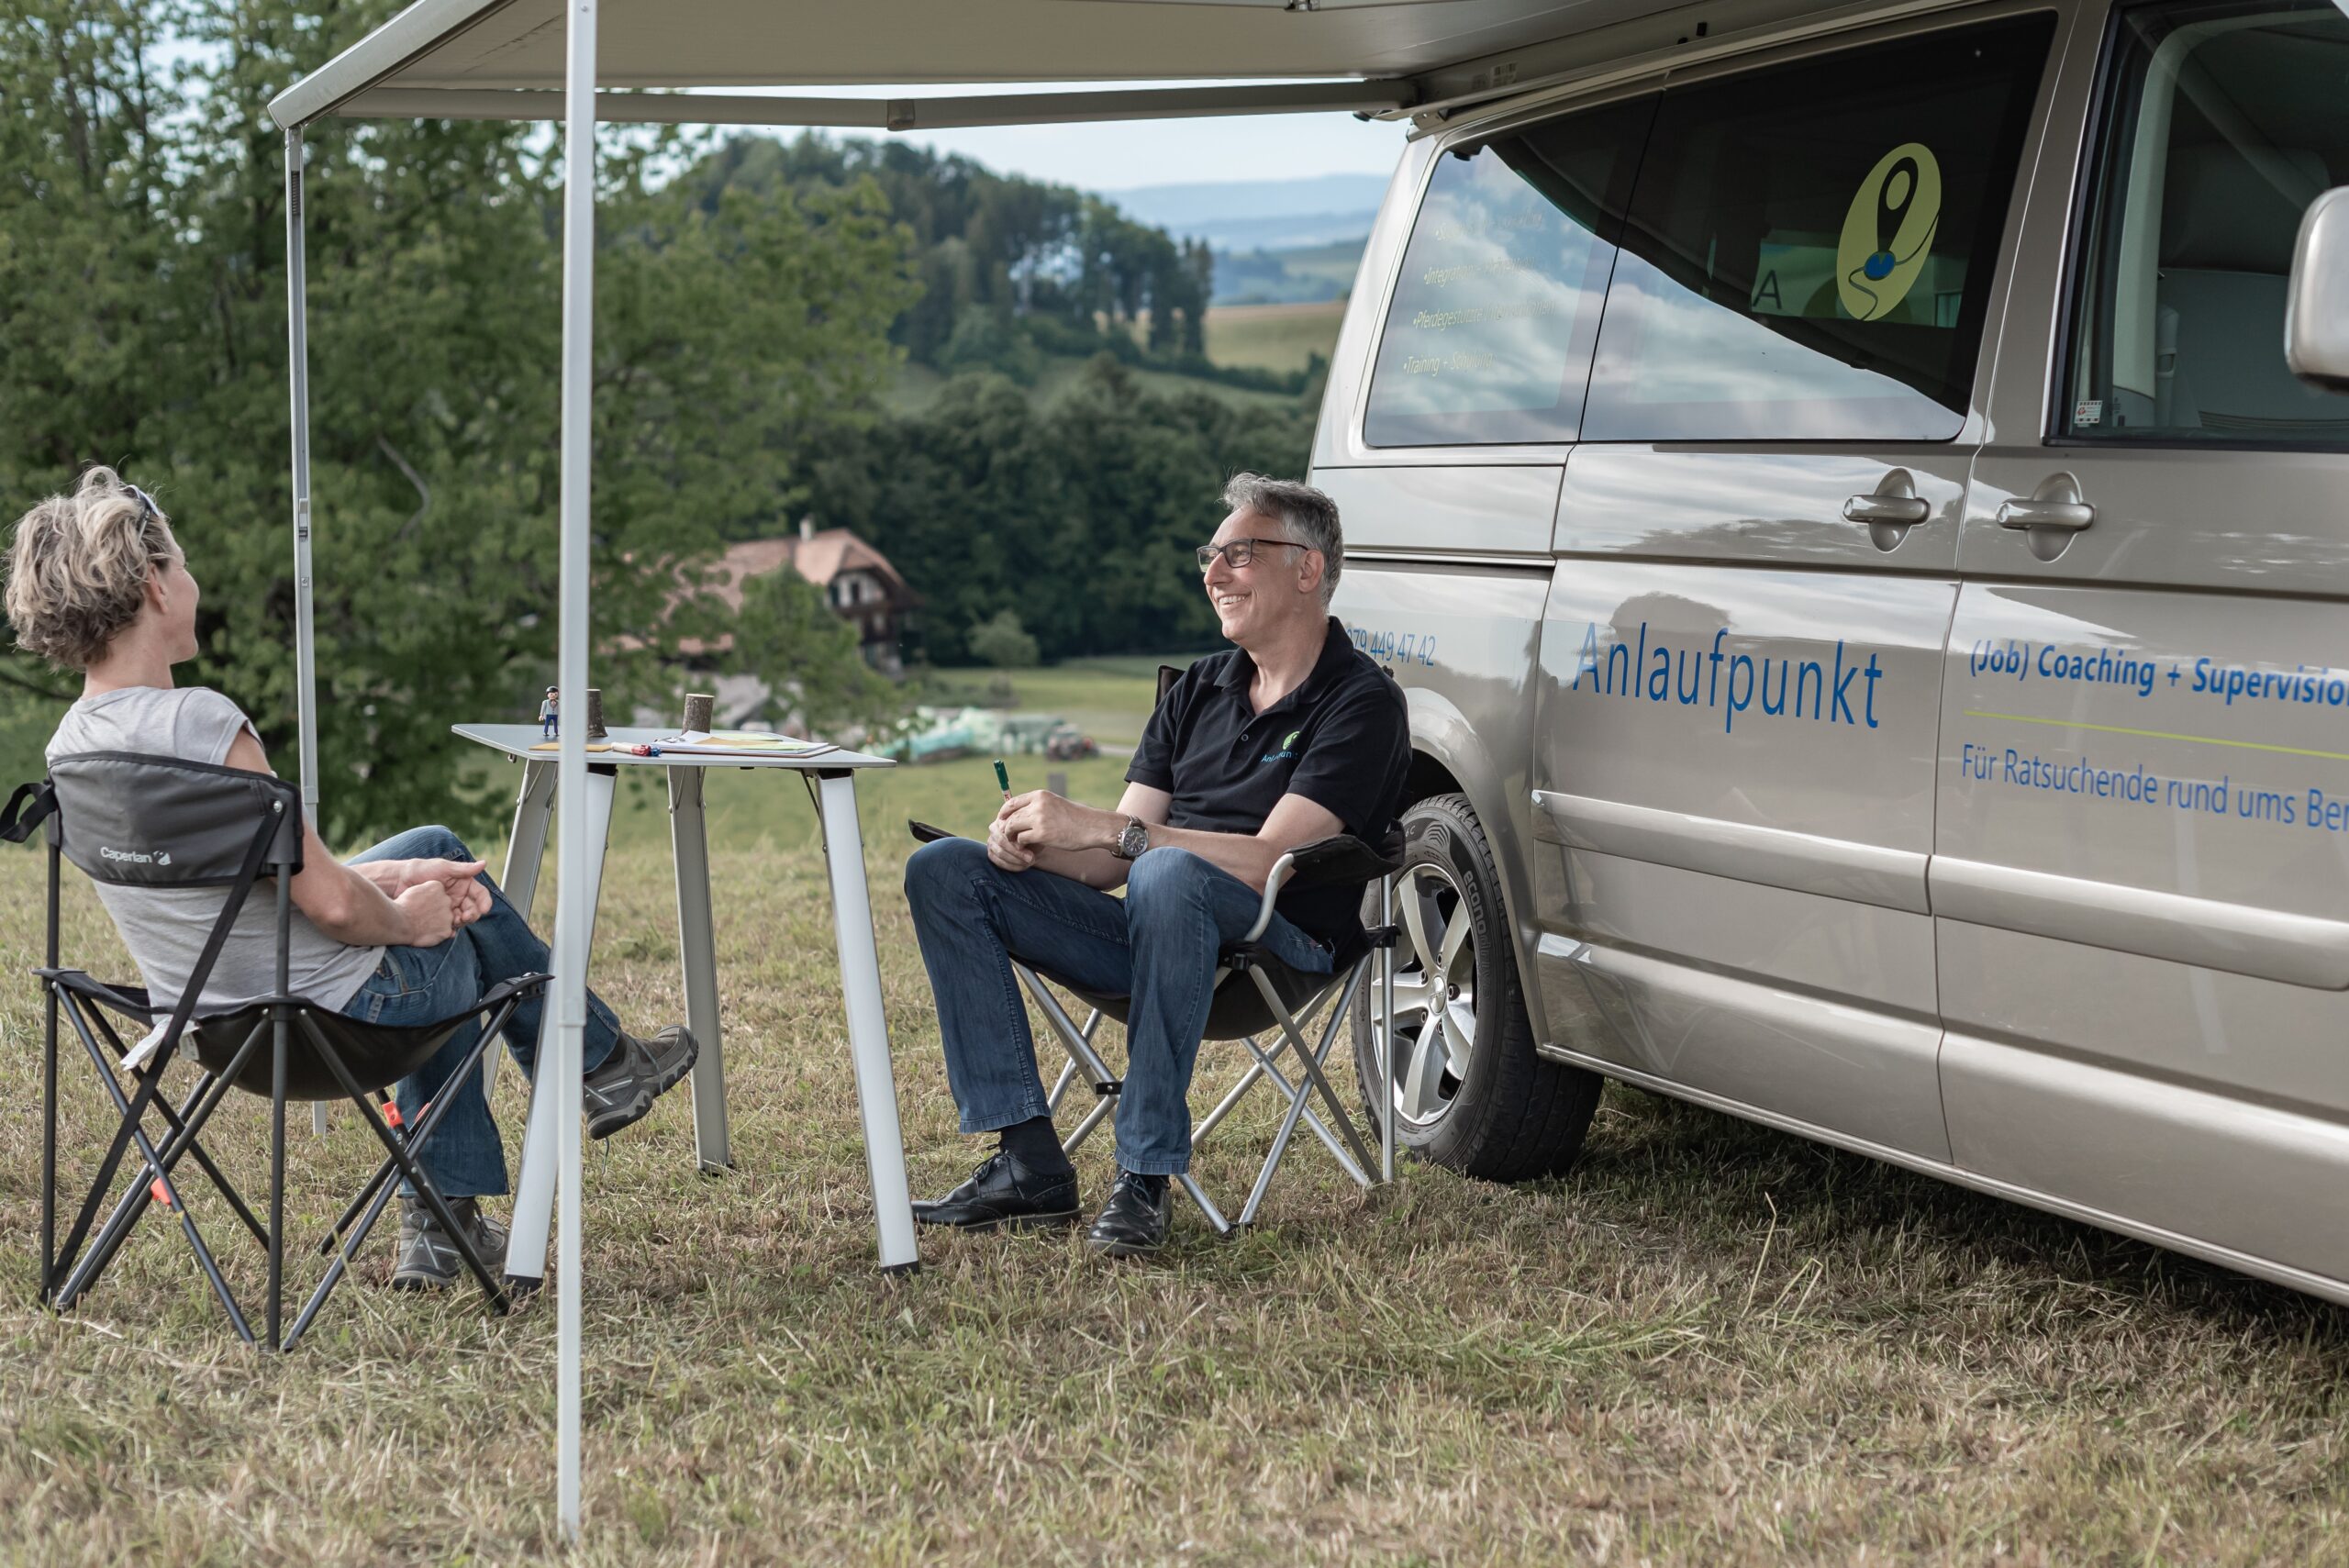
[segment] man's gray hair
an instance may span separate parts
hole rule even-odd
[[[1288,540],[1320,552],[1326,562],[1319,595],[1325,606],[1330,602],[1342,571],[1343,539],[1338,507],[1332,497],[1314,486],[1243,472],[1230,478],[1221,498],[1229,511],[1249,510],[1278,523]]]

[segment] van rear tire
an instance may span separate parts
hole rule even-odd
[[[1494,857],[1481,824],[1464,795],[1448,794],[1418,801],[1403,814],[1406,853],[1397,900],[1396,1052],[1387,1097],[1397,1111],[1397,1149],[1476,1178],[1510,1182],[1564,1173],[1577,1157],[1603,1088],[1599,1075],[1537,1056]],[[1380,1073],[1374,984],[1365,985],[1353,1018],[1357,1070],[1375,1137]],[[1377,920],[1377,891],[1374,886],[1364,908],[1367,924]],[[1431,960],[1442,981],[1432,985],[1426,977]],[[1439,1014],[1429,1029],[1430,1006]]]

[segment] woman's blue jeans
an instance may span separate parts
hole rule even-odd
[[[1261,895],[1198,855],[1172,847],[1151,850],[1133,862],[1123,899],[1039,869],[1010,873],[993,865],[979,841],[949,838],[923,846],[907,862],[905,884],[921,951],[937,999],[949,1077],[963,1133],[980,1133],[1047,1114],[1047,1095],[1037,1071],[1032,1035],[1010,962],[1015,960],[1049,978],[1095,995],[1130,997],[1127,1068],[1116,1111],[1117,1159],[1122,1170],[1174,1175],[1187,1172],[1190,1151],[1189,1083],[1211,1003],[1219,951],[1245,935],[1260,909]],[[1277,914],[1259,940],[1283,961],[1301,972],[1328,973],[1332,955]]]
[[[550,951],[485,872],[477,878],[491,895],[491,912],[436,947],[388,946],[376,971],[341,1009],[344,1016],[395,1027],[434,1023],[471,1007],[490,988],[517,975],[549,972]],[[503,1147],[477,1071],[451,1086],[451,1076],[480,1035],[479,1016],[458,1029],[426,1065],[397,1085],[395,1097],[403,1120],[413,1128],[428,1104],[447,1095],[451,1099],[433,1134],[417,1151],[417,1162],[446,1198],[502,1195],[509,1189]],[[473,854],[452,831],[443,826],[411,828],[351,857],[350,863],[404,859],[473,860]],[[526,1075],[533,1073],[542,1011],[542,999],[530,997],[517,1006],[503,1031],[510,1053]],[[610,1008],[590,992],[582,1060],[586,1072],[601,1064],[618,1041],[618,1023]]]

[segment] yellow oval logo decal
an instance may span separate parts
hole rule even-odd
[[[1843,308],[1854,319],[1881,320],[1901,304],[1925,268],[1938,225],[1943,185],[1936,158],[1924,144],[1910,142],[1886,152],[1865,179],[1848,208],[1837,250],[1838,294]]]

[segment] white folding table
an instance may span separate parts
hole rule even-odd
[[[618,770],[654,768],[664,773],[669,799],[686,1023],[700,1049],[691,1077],[696,1160],[701,1170],[716,1173],[731,1166],[703,795],[707,770],[735,767],[814,776],[828,867],[850,1050],[856,1084],[884,1272],[910,1272],[918,1263],[854,789],[856,772],[895,765],[887,759],[835,750],[803,758],[760,755],[632,754],[620,747],[654,743],[665,731],[615,728],[607,751],[591,751],[584,803],[591,851],[585,894],[590,950]],[[557,1173],[556,1107],[580,1103],[575,1086],[566,1095],[554,1072],[541,1070],[534,1085],[506,1262],[507,1277],[526,1288],[543,1281]],[[454,725],[454,733],[523,762],[523,773],[501,886],[515,908],[529,917],[556,797],[556,752],[531,749],[541,740],[539,726],[528,724]],[[551,1063],[554,1008],[542,1009],[540,1064]],[[484,1072],[493,1073],[500,1052],[485,1057]]]

